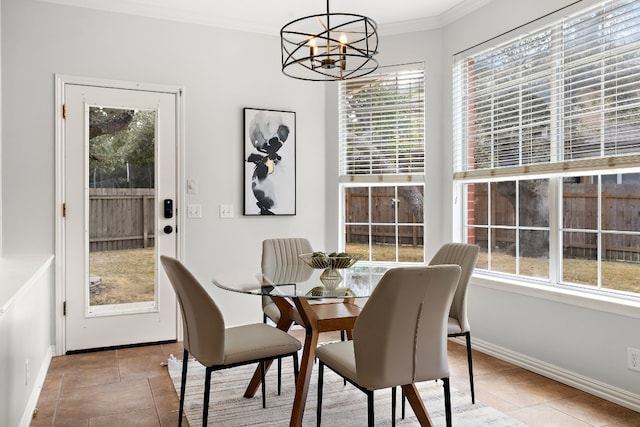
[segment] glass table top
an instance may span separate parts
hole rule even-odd
[[[287,297],[299,297],[311,299],[343,298],[347,297],[356,298],[362,298],[369,297],[382,276],[390,268],[386,266],[374,266],[359,263],[347,269],[337,269],[329,273],[339,272],[343,279],[336,284],[333,277],[327,279],[327,270],[319,269],[313,269],[308,274],[296,277],[281,277],[274,279],[267,277],[260,273],[255,274],[247,273],[226,273],[218,275],[213,279],[213,283],[220,288],[236,292],[248,294]],[[321,278],[324,273],[325,277]]]

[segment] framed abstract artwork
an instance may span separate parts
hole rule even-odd
[[[244,108],[243,112],[244,116],[244,215],[296,215],[296,127],[295,112],[249,108]]]

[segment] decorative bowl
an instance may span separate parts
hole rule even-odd
[[[323,252],[313,252],[315,253],[301,254],[299,256],[306,264],[315,269],[327,269],[325,268],[342,269],[349,268],[355,264],[358,260],[362,259],[362,255],[358,254],[342,253],[332,253],[328,254]]]
[[[361,254],[338,253],[333,252],[329,254],[322,252],[316,252],[308,254],[298,255],[306,264],[315,269],[325,269],[320,276],[320,280],[327,289],[331,290],[335,290],[344,279],[338,270],[349,268],[362,258]]]

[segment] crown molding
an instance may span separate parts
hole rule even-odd
[[[149,0],[138,1],[124,0],[114,0],[88,3],[83,0],[38,0],[48,3],[106,11],[180,22],[227,29],[275,36],[279,35],[279,27],[276,29],[267,22],[259,22],[233,17],[217,15],[200,11],[162,5]],[[464,0],[438,16],[390,23],[378,23],[378,33],[390,35],[437,29],[441,28],[491,2],[493,0]]]
[[[43,2],[108,12],[132,15],[199,25],[275,36],[277,33],[267,23],[251,22],[246,20],[228,17],[214,16],[210,14],[192,10],[188,10],[177,7],[172,7],[132,2],[128,0],[111,0],[106,2],[94,3],[88,4],[82,0],[38,0]]]
[[[482,7],[492,2],[494,0],[465,0],[435,17],[431,17],[399,22],[379,24],[378,29],[378,34],[390,35],[394,35],[421,31],[434,30],[442,28],[448,25]]]
[[[446,26],[458,20],[464,16],[469,14],[478,9],[492,2],[494,0],[465,0],[445,12],[438,17],[439,21],[439,26],[442,27]]]

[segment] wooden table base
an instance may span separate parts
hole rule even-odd
[[[301,427],[309,388],[319,334],[323,332],[338,331],[346,331],[350,339],[355,322],[360,312],[361,308],[350,299],[333,303],[310,304],[307,298],[291,298],[296,306],[294,306],[285,298],[270,296],[281,311],[281,317],[276,327],[287,332],[294,322],[299,324],[305,328],[305,338],[289,427]],[[432,426],[430,418],[415,385],[402,386],[408,401],[422,426]],[[257,368],[245,392],[244,397],[253,397],[261,383],[261,376],[259,368]],[[267,361],[265,369],[268,369],[271,363]]]

